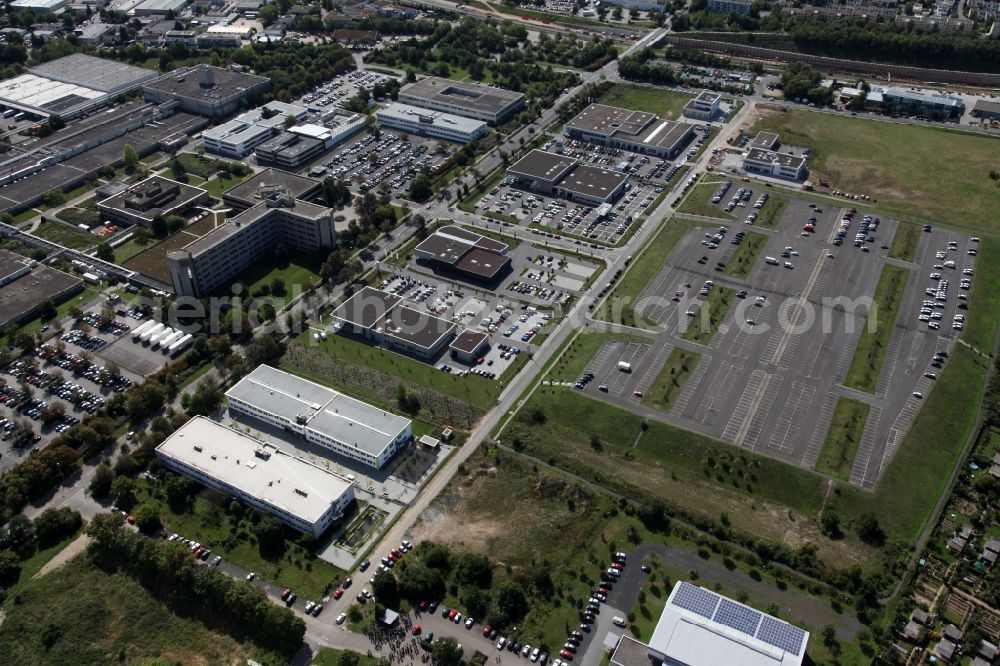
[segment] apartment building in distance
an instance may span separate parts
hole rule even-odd
[[[292,252],[313,252],[323,249],[332,249],[335,245],[335,232],[332,211],[328,208],[296,199],[281,190],[274,190],[257,204],[228,220],[221,219],[212,230],[181,248],[167,253],[166,259],[173,289],[178,296],[202,297],[225,285],[241,272],[256,262],[269,256],[277,245],[283,245]],[[220,211],[215,214],[221,217],[226,214]]]
[[[377,111],[376,116],[381,127],[399,130],[411,134],[462,143],[466,143],[485,137],[487,133],[487,125],[485,121],[468,118],[438,111],[433,111],[406,104],[395,103]]]
[[[412,439],[411,421],[307,380],[266,365],[260,365],[226,392],[230,414],[253,418],[303,438],[309,442],[379,470],[398,450]]]
[[[399,90],[398,102],[427,109],[443,112],[486,122],[490,125],[498,125],[504,123],[525,106],[526,100],[524,94],[480,84],[462,83],[436,77],[428,77],[410,84]]]
[[[205,486],[233,497],[256,510],[272,515],[297,530],[319,537],[341,518],[355,499],[354,486],[349,481],[307,461],[287,454],[278,449],[199,415],[174,432],[155,449],[156,456],[168,469],[191,478]]]
[[[753,6],[753,0],[708,0],[707,6],[709,11],[719,13],[729,14],[733,13],[750,14]]]

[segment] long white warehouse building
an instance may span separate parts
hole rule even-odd
[[[195,417],[168,437],[156,450],[157,457],[169,469],[190,477],[206,486],[227,494],[256,509],[274,516],[296,529],[319,537],[342,516],[355,498],[353,485],[346,480],[304,460],[292,456],[204,417]]]
[[[230,413],[252,417],[301,436],[310,442],[377,469],[381,468],[395,453],[412,438],[411,421],[309,381],[266,365],[260,365],[236,384],[226,393]]]

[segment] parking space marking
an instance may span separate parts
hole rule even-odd
[[[814,468],[823,448],[838,398],[837,394],[831,391],[827,393],[820,409],[810,438],[802,459],[802,465],[810,469]]]
[[[652,385],[673,349],[673,345],[663,343],[650,364],[645,365],[643,370],[636,385],[636,390],[645,393]]]
[[[789,398],[782,411],[768,444],[768,448],[778,450],[784,453],[791,453],[799,437],[801,426],[806,419],[812,405],[816,390],[815,386],[797,381],[793,381]]]
[[[759,389],[767,376],[762,370],[753,370],[721,437],[725,441],[737,443],[737,438],[743,430],[744,422],[749,414],[752,405],[756,400]]]
[[[631,373],[618,370],[617,363],[622,362],[630,363],[634,368],[640,365],[650,349],[651,345],[633,342],[630,341],[616,363],[613,369],[618,374],[611,383],[609,387],[609,394],[616,396],[620,396],[626,389],[632,377]]]
[[[752,450],[756,448],[757,440],[771,411],[781,385],[783,381],[783,376],[767,374],[760,391],[758,392],[759,398],[756,405],[751,405],[751,412],[745,423],[745,433],[738,441],[738,445]]]
[[[712,356],[703,354],[694,372],[690,375],[683,388],[671,411],[671,415],[681,417],[686,409],[691,398],[700,384],[704,376],[712,363]]]
[[[859,486],[874,485],[870,483],[866,484],[867,477],[873,451],[875,446],[877,429],[882,413],[882,409],[876,406],[872,406],[861,437],[856,455],[852,464],[852,468],[849,480],[851,484]]]

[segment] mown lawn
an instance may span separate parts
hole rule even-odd
[[[666,361],[664,366],[643,398],[642,403],[668,413],[681,392],[687,380],[698,364],[701,354],[677,347],[672,350]]]
[[[849,479],[854,460],[870,409],[869,404],[843,397],[839,397],[828,432],[815,469],[845,481]]]
[[[874,393],[882,365],[895,324],[899,308],[910,273],[906,270],[893,265],[885,265],[875,291],[872,308],[866,319],[865,326],[860,335],[844,384],[849,387],[870,393]]]
[[[627,326],[654,329],[655,327],[638,315],[634,308],[635,302],[646,287],[664,267],[669,256],[682,237],[696,225],[694,223],[672,218],[666,221],[647,243],[634,257],[630,265],[607,296],[595,310],[593,316],[598,319]],[[665,297],[664,293],[653,296]]]
[[[632,110],[643,111],[656,114],[663,118],[675,120],[680,117],[682,109],[694,96],[658,88],[623,83],[618,83],[598,99],[599,103]]]
[[[749,274],[766,244],[768,239],[766,235],[749,231],[744,240],[733,254],[725,267],[724,274],[739,278],[746,278]]]
[[[725,212],[710,202],[724,180],[713,178],[709,180],[703,179],[690,188],[686,196],[677,209],[678,213],[703,216],[727,220],[735,219],[733,215]],[[731,195],[728,191],[721,201],[726,202]]]
[[[889,257],[905,261],[914,261],[921,236],[921,227],[916,224],[900,221],[898,225],[891,244],[888,255]]]
[[[881,210],[896,217],[917,220],[938,221],[949,225],[1000,232],[1000,189],[989,174],[998,167],[996,157],[1000,150],[1000,138],[934,127],[886,122],[803,110],[768,113],[750,131],[751,136],[762,130],[779,131],[783,143],[812,148],[809,166],[811,180],[828,179],[831,189],[870,195]],[[947,164],[947,177],[942,177],[940,167]]]

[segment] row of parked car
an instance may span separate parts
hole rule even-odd
[[[193,540],[184,538],[176,533],[172,533],[167,537],[167,541],[181,543],[187,546],[197,560],[208,561],[212,554],[212,550]],[[218,566],[222,561],[221,556],[216,555],[210,562],[212,566]],[[128,522],[132,522],[130,519]]]

